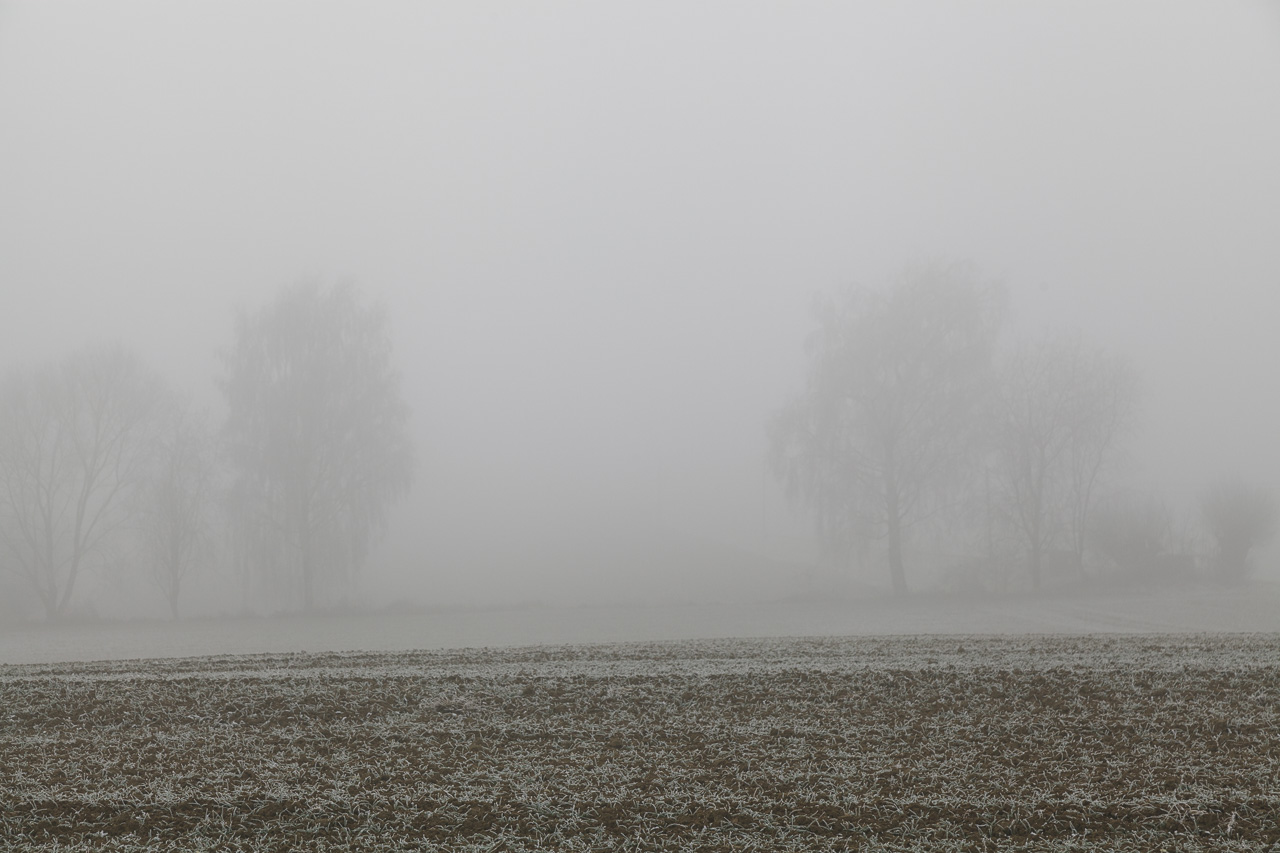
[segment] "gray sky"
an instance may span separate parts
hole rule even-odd
[[[586,581],[581,530],[643,557],[653,530],[702,535],[738,547],[799,545],[762,475],[764,417],[802,383],[801,345],[814,290],[881,281],[906,262],[936,256],[967,258],[1009,287],[1019,329],[1076,328],[1130,355],[1146,384],[1145,424],[1134,477],[1181,495],[1221,472],[1239,471],[1280,487],[1280,404],[1273,393],[1280,311],[1280,3],[513,3],[0,3],[0,365],[55,356],[90,340],[123,339],[198,398],[213,401],[214,351],[229,342],[232,312],[303,276],[350,277],[388,306],[422,457],[417,494],[399,515],[385,563],[426,564],[418,576],[442,597],[531,597]]]

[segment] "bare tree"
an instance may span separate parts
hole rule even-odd
[[[1066,501],[1070,548],[1078,572],[1083,573],[1091,519],[1098,495],[1109,474],[1119,467],[1124,458],[1126,437],[1130,432],[1138,398],[1138,382],[1128,362],[1117,356],[1099,349],[1089,349],[1076,340],[1077,416],[1067,451],[1068,477],[1069,486]]]
[[[1041,586],[1044,559],[1056,543],[1066,546],[1079,572],[1085,548],[1089,515],[1105,470],[1119,459],[1119,440],[1132,412],[1133,383],[1126,366],[1103,352],[1086,348],[1078,338],[1062,337],[1017,346],[1003,364],[995,418],[994,479],[1003,516],[1022,540],[1033,587]]]
[[[1202,515],[1216,546],[1216,567],[1222,578],[1229,582],[1236,582],[1247,576],[1252,567],[1251,554],[1255,548],[1266,543],[1275,533],[1277,520],[1276,503],[1268,490],[1238,481],[1224,481],[1206,490],[1201,499]]]
[[[49,619],[66,613],[78,580],[130,518],[130,495],[142,479],[150,445],[153,413],[161,392],[160,383],[129,352],[115,346],[86,349],[57,364],[11,371],[0,390],[0,532],[7,557],[6,564],[36,592]]]
[[[236,470],[235,503],[242,521],[239,540],[254,550],[251,558],[273,583],[300,596],[304,609],[314,608],[326,584],[345,583],[364,560],[372,537],[384,524],[389,506],[409,489],[413,456],[406,428],[408,411],[401,397],[383,312],[361,303],[350,286],[325,287],[310,283],[284,289],[274,302],[256,314],[242,314],[237,323],[235,345],[228,354],[222,387],[230,410],[224,433],[230,458]]]
[[[165,596],[172,618],[178,618],[180,597],[184,581],[209,560],[214,548],[213,517],[217,462],[213,437],[203,417],[192,411],[188,405],[174,400],[168,405],[154,439],[148,475],[139,493],[138,532],[152,580]]]
[[[957,265],[935,265],[907,270],[888,291],[855,290],[839,298],[819,298],[815,305],[817,327],[807,345],[810,362],[807,389],[776,415],[770,428],[775,469],[791,491],[814,511],[820,536],[838,541],[869,534],[886,537],[889,574],[894,594],[907,593],[903,553],[904,532],[937,505],[945,486],[974,459],[976,429],[989,386],[991,357],[1003,312],[1003,291],[979,281],[970,268]]]

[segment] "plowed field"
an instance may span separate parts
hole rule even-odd
[[[1273,635],[1150,637],[888,638],[740,641],[405,653],[286,655],[0,667],[0,847],[39,850],[241,849],[660,850],[1257,850],[1280,844],[1280,637]]]

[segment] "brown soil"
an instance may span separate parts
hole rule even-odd
[[[0,668],[0,847],[26,849],[848,850],[1256,850],[1280,843],[1280,642],[1276,635],[1179,637],[901,638],[710,642],[422,653],[287,655]]]

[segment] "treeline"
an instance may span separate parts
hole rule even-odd
[[[1205,570],[1224,580],[1239,580],[1251,570],[1251,552],[1273,532],[1276,512],[1267,490],[1239,482],[1223,482],[1204,490],[1197,522],[1178,524],[1165,501],[1124,490],[1121,474],[1134,433],[1140,385],[1127,361],[1072,334],[1010,341],[1005,330],[1007,294],[963,265],[934,265],[907,269],[886,289],[853,289],[814,300],[815,327],[806,344],[809,363],[805,389],[776,413],[769,426],[774,470],[793,496],[812,513],[825,554],[837,566],[880,556],[896,594],[908,592],[908,551],[949,585],[989,589],[1038,588],[1050,580],[1098,575],[1159,578]]]
[[[310,609],[343,593],[384,524],[388,508],[410,487],[412,460],[407,421],[382,311],[362,303],[351,287],[305,284],[283,290],[269,306],[237,317],[234,339],[223,358],[219,383],[226,405],[226,419],[217,425],[123,346],[90,347],[53,363],[11,368],[0,383],[0,568],[52,620],[72,613],[85,576],[143,576],[162,594],[173,617],[179,615],[184,587],[194,574],[218,564],[238,571],[244,595],[283,609]]]
[[[774,469],[792,495],[810,511],[827,560],[836,565],[882,560],[893,590],[902,595],[925,569],[949,585],[1004,590],[1101,575],[1155,578],[1204,572],[1231,582],[1249,574],[1254,550],[1274,532],[1276,511],[1269,491],[1240,481],[1206,487],[1197,519],[1179,519],[1162,499],[1125,490],[1122,477],[1140,400],[1139,381],[1125,360],[1074,335],[1011,340],[1006,330],[1007,294],[960,264],[909,269],[886,289],[855,289],[816,299],[805,388],[776,413],[769,426]],[[217,565],[238,579],[246,607],[311,610],[347,594],[391,508],[410,489],[413,453],[384,315],[348,287],[305,284],[283,290],[257,313],[240,313],[218,377],[226,414],[217,424],[120,345],[88,348],[53,363],[11,368],[0,382],[0,575],[53,620],[72,613],[85,576],[147,578],[177,617],[190,578]]]

